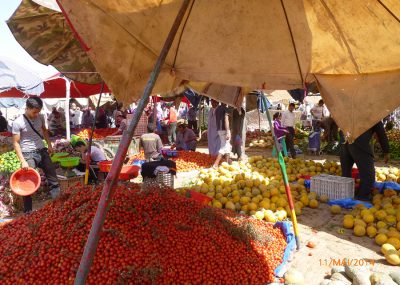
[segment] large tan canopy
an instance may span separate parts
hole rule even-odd
[[[155,88],[156,92],[170,90],[178,85],[181,79],[203,82],[213,82],[226,85],[270,89],[287,89],[302,88],[304,83],[316,80],[329,109],[341,128],[354,138],[360,134],[400,105],[400,1],[396,0],[239,0],[194,0],[189,10],[171,49]],[[103,0],[58,0],[75,29],[90,49],[88,53],[94,65],[119,99],[128,102],[139,98],[183,0],[147,0],[125,1]]]

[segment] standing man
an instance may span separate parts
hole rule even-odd
[[[169,113],[168,122],[169,126],[168,131],[168,140],[170,145],[171,145],[176,142],[176,137],[177,119],[177,112],[173,103],[169,109]]]
[[[383,151],[385,163],[387,163],[389,159],[389,144],[387,136],[384,129],[383,123],[379,122],[360,136],[351,144],[344,141],[343,134],[344,133],[340,132],[341,136],[342,146],[340,156],[341,168],[343,177],[352,177],[352,169],[355,162],[359,171],[360,181],[360,187],[355,199],[366,201],[371,201],[371,195],[375,180],[374,156],[370,142],[374,134],[376,134]]]
[[[217,107],[215,111],[216,123],[218,134],[221,143],[219,148],[218,155],[214,163],[213,167],[218,168],[220,162],[223,156],[229,163],[229,158],[232,148],[230,142],[231,137],[231,133],[229,123],[229,115],[227,107],[225,104],[222,104]]]
[[[42,169],[47,178],[52,198],[54,199],[59,196],[60,190],[54,165],[51,161],[49,154],[53,153],[53,149],[49,137],[48,132],[45,126],[44,119],[39,113],[43,107],[43,103],[41,99],[37,97],[27,98],[25,114],[19,116],[13,123],[12,128],[14,147],[17,155],[21,163],[21,168],[26,169],[30,167],[34,168],[38,167]],[[32,211],[32,196],[23,196],[24,206],[24,213],[28,213]],[[45,147],[43,139],[47,142],[48,148]]]
[[[295,113],[294,115],[295,104],[290,102],[289,107],[287,111],[283,112],[281,122],[283,127],[284,127],[289,131],[287,132],[285,140],[286,144],[290,151],[291,155],[291,156],[294,160],[296,157],[296,152],[294,148],[294,143],[295,131],[294,126],[295,128]]]
[[[313,107],[310,111],[313,118],[312,120],[312,124],[314,129],[314,131],[318,131],[318,129],[317,122],[321,121],[323,118],[327,116],[324,104],[324,102],[321,98],[321,100],[319,100],[318,104]]]
[[[215,113],[216,109],[217,108],[219,103],[216,100],[212,99],[211,102],[212,107],[210,109],[208,115],[208,128],[207,132],[208,146],[209,154],[215,158],[218,154],[219,149],[221,144],[217,129],[216,117]]]
[[[188,111],[188,127],[193,130],[196,134],[198,133],[197,120],[197,111],[195,107],[193,105]]]
[[[239,107],[234,109],[232,115],[232,152],[238,156],[238,160],[242,160],[242,155],[244,154],[245,130],[245,110],[243,107]]]
[[[76,104],[77,103],[71,103],[70,108],[70,122],[71,128],[77,128],[79,127],[79,123],[80,111],[78,111]]]

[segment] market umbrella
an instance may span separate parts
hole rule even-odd
[[[400,73],[400,2],[391,0],[316,1],[312,0],[291,1],[287,0],[215,1],[200,0],[192,1],[178,32],[155,87],[155,92],[169,90],[176,86],[177,78],[206,82],[214,82],[227,85],[247,87],[289,90],[303,87],[307,83],[316,81],[328,107],[341,128],[350,136],[357,137],[399,105]],[[154,63],[161,50],[165,38],[183,0],[157,1],[149,0],[116,2],[111,0],[80,0],[74,1],[58,0],[72,24],[88,47],[88,54],[99,72],[121,102],[139,98]]]
[[[7,23],[14,36],[19,43],[34,59],[43,64],[48,65],[52,65],[67,77],[72,80],[93,84],[102,82],[102,80],[86,53],[87,47],[81,44],[79,40],[79,35],[70,28],[67,21],[55,1],[47,0],[39,0],[35,1],[27,0],[23,0],[21,4]],[[34,2],[40,3],[40,5]]]
[[[13,89],[20,93],[22,98],[28,94],[33,95],[40,95],[44,90],[43,81],[38,75],[31,71],[17,64],[11,60],[4,57],[0,57],[0,92],[5,92]]]
[[[63,78],[60,74],[54,77],[44,80],[42,85],[44,89],[40,95],[41,99],[62,98],[66,98],[67,91],[67,87],[64,76]],[[102,84],[87,84],[76,81],[70,80],[70,98],[87,98],[90,96],[95,95],[100,93]],[[0,93],[0,98],[16,98],[27,97],[24,93],[19,90],[15,88],[10,89],[10,90]],[[109,88],[105,84],[103,92],[108,93],[110,92]]]

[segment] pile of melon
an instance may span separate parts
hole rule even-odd
[[[286,219],[290,214],[287,198],[281,172],[280,167],[276,159],[266,158],[259,156],[249,157],[248,162],[233,162],[232,164],[222,163],[218,169],[203,169],[199,171],[199,176],[194,178],[190,187],[180,190],[181,194],[186,195],[187,190],[194,190],[206,195],[212,199],[210,205],[217,208],[223,208],[254,216],[259,219],[264,219],[271,222]],[[285,160],[291,188],[291,192],[295,205],[295,211],[297,215],[301,215],[303,207],[318,208],[320,202],[328,202],[328,197],[324,196],[318,197],[316,193],[310,193],[304,184],[305,180],[301,178],[305,175],[317,175],[323,173],[335,174],[340,173],[340,165],[336,162],[330,162],[320,163],[298,159],[286,159]]]
[[[385,167],[376,167],[376,181],[381,182],[389,181],[394,182],[400,183],[400,170],[396,167],[389,167],[391,168]]]
[[[343,227],[347,229],[352,229],[355,236],[359,237],[366,236],[373,238],[378,245],[391,244],[395,250],[400,250],[400,192],[389,189],[385,189],[383,193],[374,195],[372,200],[373,206],[372,208],[368,209],[362,204],[357,205],[350,213],[344,216],[343,221]],[[387,261],[392,264],[397,262],[391,262]]]

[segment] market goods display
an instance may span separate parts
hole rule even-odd
[[[193,180],[193,186],[187,189],[180,190],[180,193],[185,194],[187,190],[191,189],[204,194],[212,198],[211,205],[217,208],[225,208],[230,210],[237,211],[254,216],[259,219],[265,219],[266,221],[273,222],[286,219],[290,214],[287,198],[284,187],[280,168],[276,159],[265,158],[261,156],[249,157],[248,163],[240,162],[234,162],[230,165],[226,163],[222,163],[218,169],[201,169],[198,177]],[[316,193],[309,193],[304,184],[303,175],[317,175],[321,173],[334,174],[340,174],[340,167],[337,162],[330,162],[328,161],[323,164],[312,161],[306,161],[299,159],[291,159],[285,158],[287,171],[291,185],[291,189],[295,204],[295,210],[297,215],[301,214],[302,208],[307,207],[314,208],[318,208],[319,202],[327,202],[327,197],[317,197]]]
[[[4,133],[0,133],[0,154],[7,152],[12,150],[13,148],[12,134],[7,132],[2,132]]]
[[[69,140],[63,139],[57,139],[52,143],[53,149],[55,153],[73,153],[74,151],[71,144]]]
[[[354,235],[360,237],[367,236],[375,240],[375,243],[382,246],[382,252],[385,256],[389,264],[396,265],[400,265],[400,256],[398,256],[399,252],[392,253],[388,255],[387,252],[389,249],[400,250],[400,192],[389,189],[385,189],[382,194],[374,194],[372,202],[374,206],[368,209],[363,205],[358,205],[348,214],[343,217],[343,227],[347,229],[353,230]]]
[[[0,218],[5,218],[3,217],[11,216],[15,211],[14,205],[15,201],[15,195],[12,194],[9,183],[9,177],[6,175],[0,175]]]
[[[389,131],[388,130],[387,134],[389,141],[394,142],[400,143],[400,130],[394,129],[393,129]]]
[[[11,151],[0,155],[0,174],[1,172],[8,173],[12,173],[21,167],[21,164],[17,156],[15,151]]]
[[[396,167],[375,167],[376,173],[376,181],[379,182],[396,182],[400,183],[400,169],[399,169]]]
[[[360,266],[353,266],[346,264],[346,258],[343,261],[343,266],[336,266],[331,269],[331,274],[318,284],[321,285],[349,285],[353,284],[362,285],[396,285],[400,284],[400,271],[394,271],[388,274],[369,270],[367,265],[370,264],[369,260],[360,260]]]
[[[271,132],[261,132],[257,130],[257,131],[252,132],[248,132],[246,136],[246,141],[249,142],[248,147],[253,147],[272,148],[272,147],[274,143],[273,138]]]
[[[153,188],[146,192],[140,191],[140,185],[129,184],[117,187],[100,239],[87,284],[218,284],[238,284],[239,279],[241,283],[252,284],[266,284],[274,280],[274,270],[282,262],[283,252],[286,246],[285,236],[280,229],[272,224],[241,215],[212,208],[180,196],[168,189]],[[47,204],[41,209],[29,215],[21,217],[5,225],[0,228],[0,275],[2,284],[44,284],[51,280],[51,284],[73,284],[74,279],[97,205],[102,186],[101,185],[94,190],[90,187],[72,187],[57,200]]]
[[[104,128],[102,129],[95,129],[93,136],[93,139],[103,139],[108,136],[110,136],[118,130],[117,128]],[[78,136],[83,139],[88,140],[89,140],[91,133],[91,129],[77,129],[79,130],[75,130],[77,136]]]
[[[173,157],[167,158],[176,162],[177,170],[179,172],[185,172],[207,168],[211,167],[214,161],[214,160],[210,155],[203,153],[191,151],[178,151],[178,157]],[[132,164],[134,160],[143,160],[145,159],[143,151],[130,158],[128,164]]]

